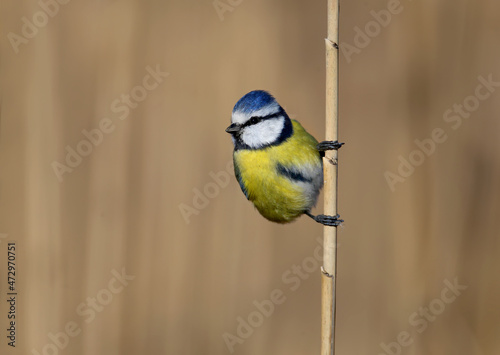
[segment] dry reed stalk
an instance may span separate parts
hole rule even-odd
[[[337,260],[337,227],[324,226],[324,248],[322,274],[322,302],[321,355],[335,355],[336,298]],[[338,141],[338,70],[339,50],[338,45],[339,31],[339,0],[328,0],[328,35],[326,42],[326,141]],[[337,164],[338,150],[328,150],[325,155],[326,161],[334,162],[335,164],[324,163],[325,182],[324,191],[324,214],[333,216],[337,215],[337,188],[338,168]]]

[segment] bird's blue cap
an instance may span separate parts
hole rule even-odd
[[[233,109],[233,113],[235,112],[250,113],[258,110],[276,101],[272,95],[265,91],[261,90],[256,90],[248,93],[241,98],[235,105]]]

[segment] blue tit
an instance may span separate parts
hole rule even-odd
[[[298,121],[290,119],[286,112],[268,92],[258,90],[247,93],[236,104],[232,112],[231,124],[226,130],[231,136],[234,146],[233,158],[235,175],[244,194],[255,206],[262,216],[271,221],[279,223],[289,223],[304,213],[323,225],[336,226],[342,222],[338,216],[312,215],[310,211],[314,207],[323,184],[323,164],[322,159],[325,150],[338,149],[343,143],[328,141],[318,144],[317,140],[304,129]]]

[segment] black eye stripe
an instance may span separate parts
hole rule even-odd
[[[262,121],[262,117],[258,117],[254,116],[255,117],[251,117],[251,119],[249,121],[250,124],[255,124],[261,121]]]
[[[280,116],[284,114],[283,113],[281,110],[277,112],[276,113],[265,116],[253,116],[246,122],[242,125],[242,128],[245,127],[256,124],[262,121],[269,119],[275,118]]]

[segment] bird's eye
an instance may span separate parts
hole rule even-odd
[[[257,123],[260,122],[260,118],[258,117],[251,117],[250,122],[249,120],[250,125],[251,123],[252,125]]]

